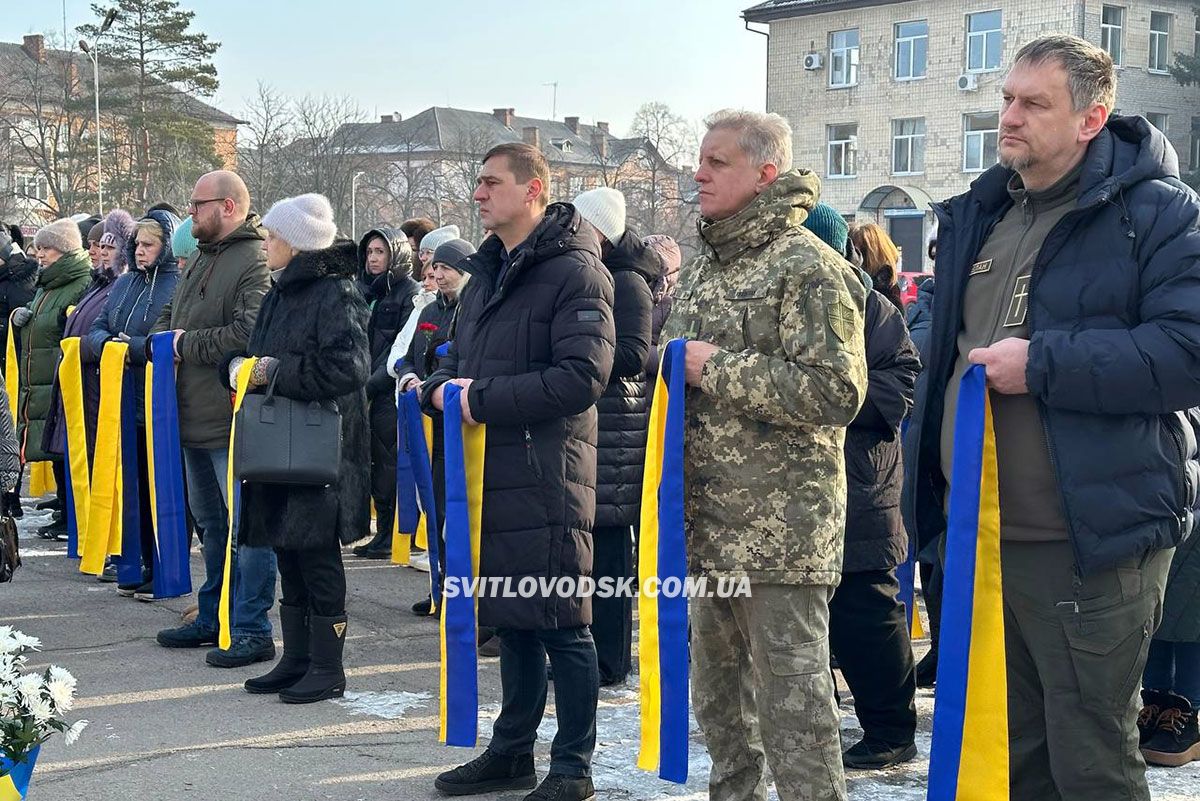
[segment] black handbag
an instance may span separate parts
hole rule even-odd
[[[234,455],[234,475],[237,480],[258,483],[306,486],[328,486],[338,483],[341,455],[341,416],[334,401],[300,401],[276,395],[274,376],[265,395],[246,395],[237,416]]]
[[[16,571],[22,565],[19,553],[19,536],[15,521],[11,516],[0,517],[0,584],[11,581]]]

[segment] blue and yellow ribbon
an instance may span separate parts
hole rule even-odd
[[[91,480],[87,449],[86,424],[80,351],[80,337],[72,337],[61,340],[62,356],[58,371],[64,418],[66,454],[65,462],[67,478],[68,557],[78,558],[87,535]]]
[[[147,460],[151,511],[153,521],[156,547],[153,576],[155,598],[167,598],[187,595],[192,591],[189,556],[189,534],[186,517],[183,468],[175,377],[173,332],[163,332],[150,337],[151,358],[146,366],[145,383],[145,407]]]
[[[105,556],[121,556],[123,541],[123,474],[124,460],[122,414],[123,408],[125,361],[128,344],[111,340],[105,346],[101,356],[100,373],[101,394],[97,422],[97,433],[91,478],[91,489],[89,497],[87,534],[82,547],[80,572],[98,576],[103,572]]]
[[[1006,669],[1001,574],[999,493],[995,435],[984,367],[972,366],[962,379],[955,420],[945,564],[945,578],[928,794],[929,801],[1006,801],[1009,797],[1009,766]]]
[[[476,745],[478,726],[477,618],[478,601],[475,593],[465,594],[475,586],[474,578],[478,576],[482,516],[483,478],[486,432],[484,425],[465,425],[462,419],[460,394],[463,390],[455,384],[444,384],[444,413],[446,480],[446,577],[458,581],[458,592],[443,599],[444,606],[441,621],[440,725],[439,740],[448,745],[471,747]],[[428,537],[431,547],[437,540],[435,528]],[[436,552],[430,552],[431,574]],[[410,432],[415,422],[409,419]]]
[[[40,749],[40,745],[27,752],[26,757],[22,762],[13,764],[8,758],[0,756],[0,771],[5,771],[0,777],[0,801],[23,801],[27,797],[32,774]]]
[[[240,499],[240,482],[235,481],[234,460],[237,416],[249,387],[249,382],[257,357],[249,357],[242,362],[237,373],[234,404],[229,441],[227,479],[227,532],[223,570],[223,575],[218,612],[219,632],[219,648],[227,651],[232,644],[231,625],[231,600],[233,596],[232,580],[233,542],[235,535]]]
[[[418,504],[416,484],[413,473],[412,460],[409,452],[407,422],[407,408],[404,395],[398,395],[396,403],[397,417],[396,484],[396,505],[392,535],[391,560],[393,564],[408,565],[410,560],[413,537],[421,520],[421,511]]]
[[[400,417],[398,427],[403,429],[399,442],[398,459],[407,459],[403,479],[408,485],[398,497],[397,516],[401,532],[437,532],[439,526],[433,485],[432,464],[432,420],[422,413],[417,390],[413,389],[401,396],[399,400]],[[426,544],[430,565],[431,614],[436,614],[441,601],[439,594],[441,582],[439,541],[436,536],[426,536]]]
[[[117,467],[119,494],[119,512],[121,519],[120,552],[112,560],[117,568],[118,584],[139,585],[144,581],[141,535],[140,495],[142,491],[139,474],[136,411],[136,397],[133,373],[125,368],[121,382],[122,386],[119,423],[120,433],[120,461]],[[127,350],[127,346],[121,350],[123,357]],[[115,343],[106,344],[106,351]]]
[[[646,591],[651,584],[660,587],[671,578],[682,588],[687,569],[684,530],[684,512],[685,340],[673,340],[664,348],[651,408],[642,495],[639,553],[639,656],[641,723],[638,768],[657,772],[662,779],[682,783],[687,781],[688,763],[689,668],[687,599],[682,592],[655,596]]]

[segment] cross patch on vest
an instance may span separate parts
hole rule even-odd
[[[973,264],[969,273],[969,277],[985,273],[990,272],[993,263],[993,259],[987,259]]]
[[[1028,290],[1031,276],[1027,275],[1018,277],[1016,281],[1008,310],[1002,325],[1004,327],[1014,327],[1023,325],[1026,321],[1028,305]]]

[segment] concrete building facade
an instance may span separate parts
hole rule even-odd
[[[1200,54],[1200,19],[1191,0],[1079,0],[1070,4],[1027,0],[768,0],[743,12],[747,22],[768,25],[767,109],[786,116],[794,129],[795,164],[815,170],[823,179],[823,199],[850,219],[871,219],[887,228],[904,253],[903,270],[933,269],[923,252],[935,224],[928,204],[966,191],[972,179],[995,162],[1001,85],[1019,47],[1040,35],[1059,31],[1079,35],[1108,49],[1119,65],[1116,112],[1143,115],[1165,132],[1178,153],[1183,171],[1200,169],[1200,87],[1183,88],[1168,71],[1177,53]]]

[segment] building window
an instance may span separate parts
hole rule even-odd
[[[924,20],[895,24],[895,79],[900,80],[911,80],[925,77],[927,63],[928,23]]]
[[[967,14],[967,71],[972,72],[982,72],[998,70],[1000,66],[1002,53],[1002,35],[1001,30],[1002,14],[1000,10],[986,12]]]
[[[830,87],[849,87],[857,84],[859,57],[859,32],[856,28],[848,30],[837,31],[830,34]]]
[[[964,162],[963,171],[968,172],[977,172],[985,170],[997,162],[998,130],[998,113],[989,113],[969,114],[964,116]]]
[[[1159,73],[1167,73],[1170,62],[1170,31],[1171,15],[1164,12],[1151,12],[1150,27],[1149,71]]]
[[[42,176],[35,173],[24,173],[15,175],[16,193],[18,197],[43,201],[48,200],[49,194],[47,180]]]
[[[1153,126],[1166,135],[1168,128],[1168,115],[1164,113],[1156,113],[1150,112],[1146,114],[1146,118],[1150,123]]]
[[[1193,117],[1191,123],[1190,155],[1189,160],[1189,171],[1200,171],[1200,117]]]
[[[854,177],[856,173],[857,133],[857,123],[828,126],[827,131],[828,143],[827,177]]]
[[[893,139],[892,156],[892,174],[918,174],[924,172],[925,126],[925,118],[913,118],[892,120],[892,135]]]
[[[1122,65],[1123,35],[1124,7],[1105,5],[1102,9],[1101,32],[1101,45],[1111,56],[1115,65]]]

